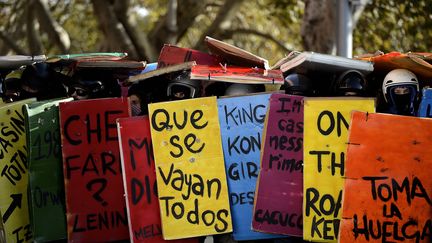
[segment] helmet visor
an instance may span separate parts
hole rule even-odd
[[[195,97],[196,89],[192,86],[186,84],[180,83],[172,83],[168,85],[167,90],[168,97],[174,99],[186,99],[193,98]]]

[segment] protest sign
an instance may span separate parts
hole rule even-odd
[[[225,166],[228,183],[233,223],[233,236],[235,240],[246,240],[272,238],[278,237],[278,235],[265,234],[253,231],[251,230],[252,215],[257,178],[260,170],[260,162],[261,140],[266,113],[269,100],[270,94],[258,94],[245,96],[222,98],[218,100],[219,120],[221,131],[222,144],[224,152]]]
[[[209,97],[171,102],[154,103],[149,105],[151,132],[156,168],[158,191],[163,233],[164,239],[176,239],[197,236],[227,233],[232,231],[231,215],[229,205],[228,193],[220,134],[216,97]]]
[[[31,242],[33,237],[29,219],[27,190],[28,184],[28,162],[27,157],[28,153],[28,149],[26,145],[26,122],[24,112],[24,105],[35,101],[35,99],[26,99],[28,100],[19,101],[4,105],[0,107],[0,201],[0,210],[2,214],[2,219],[5,235],[6,242]]]
[[[106,99],[84,100],[64,103],[60,103],[60,125],[61,130],[66,201],[68,241],[85,242],[103,242],[128,239],[128,227],[120,160],[118,139],[115,119],[130,116],[128,100],[124,98],[104,98]]]
[[[368,112],[374,112],[374,99],[370,98],[349,97],[333,97],[329,98],[304,98],[304,169],[303,232],[303,239],[313,241],[336,242],[341,216],[343,181],[345,166],[345,160],[346,148],[348,140],[348,131],[351,115],[351,111],[356,110]]]
[[[66,221],[64,195],[64,185],[59,122],[59,111],[58,106],[60,102],[65,102],[73,100],[73,98],[38,102],[24,105],[27,117],[27,145],[29,149],[28,159],[29,163],[29,210],[34,240],[37,242],[42,242],[66,239]]]
[[[343,208],[340,235],[340,242],[430,242],[432,238],[432,179],[429,169],[432,165],[432,155],[429,151],[432,145],[432,120],[411,117],[382,114],[369,114],[361,112],[354,112],[351,123],[345,175],[344,203]]]
[[[254,209],[254,218],[252,222],[253,229],[264,232],[276,233],[297,236],[302,236],[302,229],[303,221],[302,212],[303,190],[303,97],[281,94],[272,94],[271,96],[264,136],[263,138],[264,142],[261,161],[261,170],[259,176],[256,198]]]
[[[118,131],[123,175],[123,183],[126,196],[126,203],[128,215],[130,240],[132,242],[165,242],[162,237],[162,232],[158,199],[157,194],[156,178],[152,147],[151,141],[150,128],[148,116],[140,116],[131,118],[122,118],[117,120]],[[182,242],[196,242],[196,240],[189,239]],[[179,241],[173,241],[178,243]]]
[[[419,106],[418,115],[420,117],[425,117],[432,118],[432,89],[430,88],[425,88],[427,89],[423,89],[423,91],[421,101]]]

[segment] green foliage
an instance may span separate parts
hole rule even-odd
[[[303,1],[289,0],[264,0],[250,1],[244,0],[232,19],[224,23],[220,34],[223,40],[263,57],[274,63],[287,54],[291,50],[303,50],[301,43],[300,30],[305,6]],[[426,0],[413,1],[395,0],[373,0],[366,7],[354,31],[354,55],[373,53],[378,50],[385,52],[396,51],[405,52],[409,51],[430,52],[430,44],[432,40],[432,5]],[[90,0],[48,0],[49,6],[53,17],[69,34],[71,41],[70,53],[108,51],[104,45],[105,36],[100,29]],[[28,50],[25,27],[26,5],[30,1],[22,0],[0,0],[0,32],[8,34],[22,50]],[[130,0],[128,18],[134,22],[139,31],[150,33],[158,24],[167,10],[168,0]],[[195,18],[195,22],[190,27],[178,44],[185,47],[194,47],[207,27],[211,25],[224,1],[201,0],[207,3],[205,10]],[[59,49],[54,46],[48,35],[39,30],[41,40],[47,54],[59,54]],[[2,55],[7,54],[7,48],[0,42],[0,50]],[[182,4],[182,0],[178,0],[178,4]]]
[[[378,50],[382,51],[386,53],[392,51],[406,52],[410,51],[423,52],[431,52],[430,46],[432,39],[432,6],[429,1],[415,1],[393,0],[373,0],[366,8],[361,17],[354,31],[354,55],[358,54],[373,53]]]

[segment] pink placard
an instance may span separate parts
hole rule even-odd
[[[259,176],[254,208],[254,215],[252,223],[252,228],[257,231],[290,235],[295,236],[302,236],[302,211],[303,189],[303,97],[281,94],[272,94],[270,101],[265,130],[263,137],[265,141],[261,159],[261,170]]]

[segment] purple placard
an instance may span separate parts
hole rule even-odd
[[[265,140],[261,161],[261,170],[259,176],[254,208],[254,215],[252,223],[252,228],[257,231],[263,232],[283,234],[295,236],[302,236],[302,211],[303,189],[303,97],[281,94],[272,94],[270,100],[270,107],[268,113],[266,129],[264,134]]]

